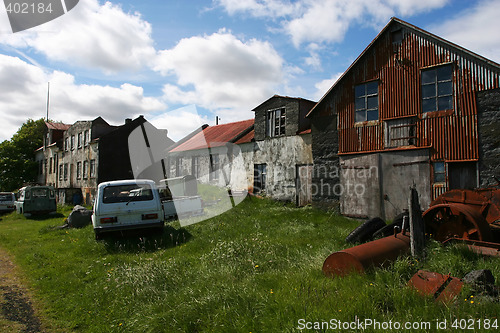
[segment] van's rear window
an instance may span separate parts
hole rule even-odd
[[[33,187],[32,192],[33,197],[47,197],[48,190],[45,188],[34,188]]]
[[[110,186],[105,187],[103,193],[103,203],[116,203],[121,202],[144,201],[153,200],[153,195],[152,190],[150,185],[146,184],[129,184],[125,185]]]
[[[13,201],[12,195],[10,194],[0,194],[0,201]]]

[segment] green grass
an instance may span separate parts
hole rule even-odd
[[[349,323],[357,318],[388,322],[427,321],[433,325],[429,332],[435,332],[436,320],[447,320],[448,331],[452,331],[450,321],[457,319],[494,319],[500,312],[499,304],[474,299],[466,288],[456,301],[445,305],[435,303],[430,297],[422,297],[406,287],[407,280],[420,268],[462,277],[472,269],[489,268],[500,279],[500,260],[480,257],[456,246],[445,248],[431,241],[428,249],[429,257],[424,262],[402,257],[389,268],[372,270],[365,274],[333,279],[327,278],[321,272],[322,263],[330,253],[349,247],[343,240],[358,222],[307,207],[302,209],[264,199],[246,200],[235,208],[214,218],[183,228],[176,222],[169,224],[162,237],[119,238],[96,242],[91,228],[54,230],[53,226],[62,225],[70,209],[60,210],[61,216],[47,219],[29,219],[14,213],[2,216],[0,223],[0,245],[11,253],[26,276],[50,330],[86,332],[299,332],[299,319],[314,322],[336,320]],[[369,327],[364,332],[387,330],[374,330]]]

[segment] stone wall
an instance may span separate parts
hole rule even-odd
[[[311,119],[312,145],[312,153],[314,165],[312,179],[312,194],[313,206],[323,209],[339,211],[339,197],[337,189],[340,183],[339,172],[338,141],[337,120],[335,115],[316,115]]]
[[[485,187],[497,184],[493,177],[500,178],[500,88],[477,92],[478,123],[479,145],[479,187]]]

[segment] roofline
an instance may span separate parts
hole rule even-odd
[[[500,64],[497,63],[480,55],[465,48],[436,35],[429,32],[425,30],[400,19],[393,16],[385,26],[360,54],[348,68],[342,74],[335,82],[331,87],[320,99],[316,104],[308,113],[306,117],[310,116],[330,93],[343,79],[347,74],[358,62],[368,51],[373,45],[387,29],[391,26],[393,22],[396,22],[418,32],[447,45],[451,47],[459,50],[473,57],[477,58],[491,66],[496,67],[500,70]]]
[[[203,124],[203,125],[199,127],[180,140],[169,147],[168,148],[168,152],[170,153],[171,151],[179,146],[185,142],[189,140],[196,135],[201,132],[209,126],[208,124]]]
[[[261,107],[261,106],[273,98],[282,98],[298,100],[300,101],[300,100],[309,102],[317,104],[316,103],[315,101],[314,101],[299,97],[295,97],[285,96],[275,94],[271,97],[267,99],[263,102],[251,110],[252,111],[257,111],[255,110]]]

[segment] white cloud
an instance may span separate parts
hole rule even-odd
[[[174,48],[160,52],[154,69],[165,75],[172,75],[176,77],[178,86],[168,84],[164,86],[164,93],[167,100],[184,104],[190,104],[194,103],[207,109],[242,108],[251,108],[274,93],[274,88],[283,81],[283,59],[269,43],[253,39],[246,41],[241,41],[225,29],[211,35],[199,36],[182,39]]]
[[[343,72],[341,72],[331,76],[331,78],[323,80],[315,84],[316,92],[314,95],[314,99],[318,101],[323,97],[338,79],[342,76]]]
[[[139,13],[125,13],[120,6],[107,2],[102,5],[96,0],[82,1],[68,13],[50,22],[22,32],[0,34],[0,43],[19,48],[32,48],[41,53],[51,60],[65,63],[75,67],[97,68],[109,74],[124,70],[131,71],[139,70],[143,67],[154,57],[155,53],[151,36],[151,25],[142,19]],[[6,30],[5,24],[1,27]]]
[[[171,111],[163,113],[148,120],[158,129],[168,129],[168,135],[172,140],[177,141],[183,138],[188,134],[199,128],[204,124],[208,124],[210,121],[207,117],[199,114],[195,105],[190,105]]]
[[[500,0],[487,0],[478,2],[474,7],[462,12],[455,17],[438,25],[431,26],[428,30],[438,35],[492,60],[500,63],[500,28],[500,21],[497,16],[500,12]]]
[[[304,43],[339,43],[343,40],[348,29],[353,24],[373,26],[376,30],[380,29],[381,25],[387,23],[391,16],[400,15],[409,16],[443,7],[450,0],[315,0],[301,0],[292,2],[284,0],[217,0],[216,3],[224,8],[228,14],[233,15],[240,13],[247,13],[255,17],[264,17],[276,20],[281,20],[282,30],[289,35],[294,45],[298,48]]]
[[[112,124],[123,124],[124,119],[165,109],[166,105],[158,99],[144,96],[143,88],[126,83],[118,87],[91,85],[81,85],[76,83],[72,75],[58,71],[47,72],[16,57],[0,55],[0,108],[3,121],[0,125],[0,141],[9,139],[28,118],[37,119],[46,117],[47,89],[47,82],[50,82],[50,95],[49,118],[58,121],[62,121],[71,124],[78,120],[90,120],[100,115]]]

